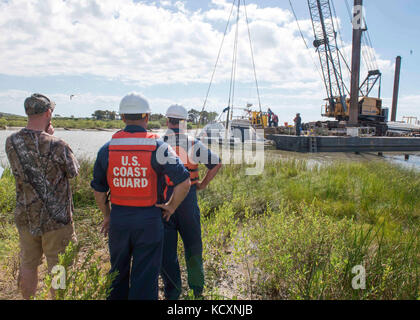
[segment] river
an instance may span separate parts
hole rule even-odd
[[[407,161],[404,160],[404,154],[398,153],[384,153],[384,157],[379,157],[373,153],[356,154],[352,153],[326,153],[306,154],[282,151],[274,150],[266,150],[266,158],[283,158],[281,159],[293,158],[305,160],[311,163],[328,164],[339,160],[352,161],[389,161],[409,168],[413,168],[420,170],[420,152],[409,152],[411,158]],[[56,128],[55,135],[68,143],[71,147],[73,151],[78,158],[95,159],[99,148],[108,141],[109,141],[115,131],[76,130],[70,131]],[[7,130],[0,130],[0,165],[4,167],[8,165],[8,161],[5,152],[5,138],[17,130],[9,129]],[[162,129],[156,133],[163,133]]]

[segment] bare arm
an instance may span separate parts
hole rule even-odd
[[[110,214],[111,209],[110,204],[108,200],[107,193],[94,191],[94,194],[96,202],[99,208],[103,214],[104,216],[104,220],[101,228],[101,232],[106,236],[107,236],[109,230]]]
[[[176,209],[186,197],[189,191],[190,187],[191,184],[190,179],[186,179],[186,180],[179,184],[175,186],[172,196],[166,204],[157,204],[156,206],[162,209],[163,214],[163,218],[168,222],[170,218],[173,213],[174,213]]]
[[[201,190],[205,189],[208,185],[213,179],[215,177],[222,166],[222,164],[220,163],[213,168],[207,171],[206,175],[202,181],[198,183],[197,184],[197,190]]]

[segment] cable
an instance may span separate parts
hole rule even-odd
[[[347,0],[345,0],[345,2],[346,6],[350,21],[351,23],[353,20],[353,16],[351,12],[350,6]]]
[[[374,48],[373,44],[371,39],[369,30],[367,26],[366,20],[364,18],[364,22],[366,27],[366,38],[369,48],[371,52],[372,58],[373,67],[376,69],[378,69],[377,61],[375,53],[373,48]]]
[[[247,26],[249,41],[250,48],[253,66],[254,75],[257,93],[259,105],[259,108],[262,116],[262,111],[260,95],[258,82],[257,78],[255,62],[253,50],[251,35],[249,25],[249,21],[247,13],[245,0],[243,0],[245,12],[245,14]],[[264,123],[263,126],[264,128]]]
[[[315,69],[319,74],[322,80],[323,77],[318,65],[315,61],[312,55],[312,51],[311,50],[307,44],[306,40],[301,29],[297,16],[292,3],[291,0],[289,0],[289,3],[293,14],[297,24],[301,37],[305,45],[305,46],[309,52],[309,54],[313,63],[315,67]]]
[[[362,34],[366,33],[366,42],[365,42],[367,47],[365,51],[366,51],[364,55],[364,59],[367,59],[367,61],[362,61],[364,62],[366,67],[371,70],[375,70],[378,69],[377,60],[376,61],[376,56],[373,50],[373,47],[369,32],[365,18],[363,18],[364,23],[367,30]],[[353,22],[353,15],[351,12],[351,8],[348,2],[348,0],[345,0],[345,2],[350,21],[352,24]],[[363,35],[362,37],[362,42],[363,40]]]
[[[215,65],[213,71],[209,85],[207,91],[205,100],[203,104],[202,110],[200,114],[199,122],[197,127],[196,134],[198,131],[198,129],[202,119],[202,115],[206,106],[208,99],[208,98],[212,84],[217,67],[220,57],[221,52],[224,42],[227,32],[230,22],[231,17],[236,0],[234,0],[232,6],[227,22],[226,26],[222,40],[219,50]]]
[[[233,105],[234,101],[235,83],[236,78],[237,60],[238,37],[239,29],[240,6],[240,0],[238,0],[238,4],[236,22],[236,26],[234,42],[234,47],[232,61],[231,77],[230,82],[229,96],[228,107],[231,109],[228,109],[227,119],[226,126],[228,126],[229,116],[229,114],[232,120]]]
[[[238,45],[239,31],[240,9],[241,2],[242,1],[238,0],[237,7],[236,27],[234,39],[234,47],[233,51],[231,72],[229,92],[228,108],[228,112],[226,126],[228,126],[229,116],[231,120],[233,116],[235,93],[236,83],[236,79],[238,67]],[[256,70],[255,60],[253,51],[252,40],[249,25],[249,21],[247,13],[245,0],[243,0],[243,4],[245,13],[251,55],[253,66],[253,70],[255,81],[259,105],[260,111],[262,113],[261,100]],[[231,9],[221,45],[219,51],[216,63],[213,72],[201,113],[199,122],[201,124],[202,114],[206,106],[211,86],[220,56],[224,41],[236,2],[236,0],[234,0]],[[222,114],[218,117],[221,118]]]
[[[341,30],[340,25],[338,22],[337,14],[336,11],[334,3],[334,1],[331,1],[332,6],[334,15],[337,23],[339,39],[340,39],[341,47],[344,48],[344,43]],[[348,61],[348,57],[343,54],[346,54],[340,51],[342,50],[338,50],[338,51],[342,58],[347,68],[349,79],[351,76],[351,69],[348,64],[347,61]]]

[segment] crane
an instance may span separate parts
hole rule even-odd
[[[318,53],[325,87],[327,92],[330,112],[334,113],[338,112],[338,103],[341,103],[342,108],[347,112],[346,99],[346,90],[348,92],[343,80],[341,65],[342,66],[340,50],[337,43],[337,34],[335,25],[329,0],[307,0],[310,12],[315,39],[313,42],[315,48]]]
[[[352,72],[338,44],[338,37],[342,38],[339,32],[339,27],[336,23],[337,18],[333,0],[307,0],[313,28],[314,38],[313,44],[318,54],[321,69],[321,73],[327,94],[326,104],[322,114],[325,117],[334,118],[339,121],[349,121],[350,109],[350,93],[343,79],[342,67],[346,66],[349,72]],[[377,67],[371,43],[370,36],[366,36],[362,39],[365,41],[365,48],[363,52],[365,63],[368,70],[368,74],[358,89],[359,93],[358,102],[358,123],[362,125],[371,125],[377,127],[377,134],[382,135],[386,129],[384,122],[386,117],[386,112],[382,109],[381,88],[381,79],[382,75],[380,71]],[[378,97],[372,97],[369,96],[377,84],[378,86]],[[364,24],[362,34],[367,33],[366,21],[363,18]],[[354,16],[350,12],[347,0],[345,0],[352,20]]]

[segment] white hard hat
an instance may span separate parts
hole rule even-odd
[[[133,93],[126,95],[121,101],[119,107],[119,113],[122,114],[142,114],[151,113],[151,110],[148,101],[143,97],[139,94],[135,93]]]
[[[180,105],[174,104],[176,105],[172,105],[167,109],[166,116],[168,118],[172,118],[176,119],[187,120],[188,118],[188,113],[187,109]]]

